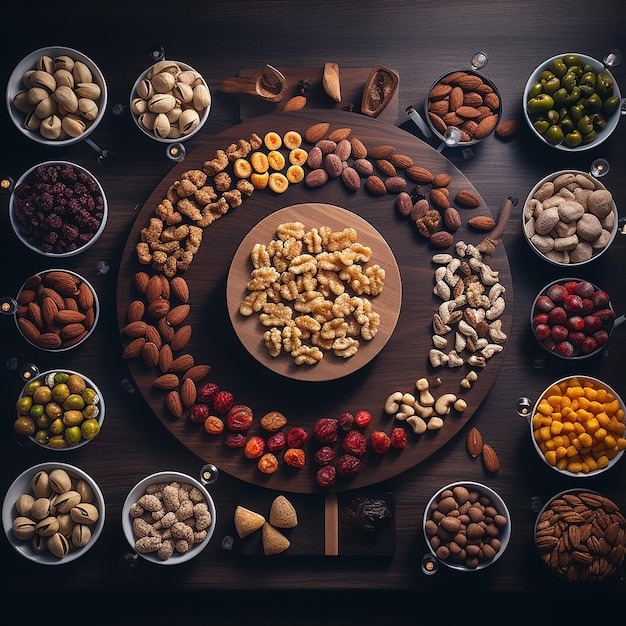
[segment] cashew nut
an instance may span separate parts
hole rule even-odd
[[[488,332],[490,337],[494,343],[502,344],[506,342],[507,336],[502,330],[502,319],[497,319],[492,322],[489,326],[489,330]]]
[[[443,322],[441,318],[437,312],[433,316],[433,329],[436,334],[440,335],[444,335],[451,330],[450,326]]]
[[[494,320],[499,317],[503,312],[505,308],[505,301],[503,297],[499,295],[492,304],[490,308],[485,311],[485,316],[487,320]]]
[[[419,416],[413,415],[406,420],[412,429],[415,434],[421,434],[425,432],[427,428],[426,422]]]
[[[430,362],[433,367],[438,367],[446,364],[448,360],[448,355],[440,350],[436,349],[431,349],[429,352],[429,358]]]
[[[459,412],[463,412],[467,407],[467,403],[464,399],[460,398],[452,405],[454,409]]]
[[[384,412],[389,415],[395,414],[399,409],[402,398],[402,392],[396,391],[389,396],[385,402],[384,408]]]
[[[441,417],[437,416],[432,416],[427,423],[427,429],[430,430],[436,430],[440,429],[443,425],[444,421]]]
[[[486,365],[486,361],[484,357],[473,354],[468,358],[468,363],[472,366],[474,366],[484,368]]]
[[[445,301],[450,299],[451,295],[451,290],[450,285],[448,285],[446,281],[442,279],[437,281],[433,289],[433,293]]]
[[[444,349],[447,345],[447,339],[439,335],[433,335],[432,339],[433,345],[435,348],[440,349]]]
[[[415,408],[411,405],[405,404],[401,404],[398,411],[395,416],[397,420],[403,421],[415,414]]]
[[[451,255],[447,253],[439,253],[432,256],[432,262],[436,264],[440,264],[445,265],[452,261],[454,257]]]
[[[453,368],[463,365],[464,359],[458,354],[456,350],[451,350],[448,354],[448,364],[447,362],[448,367]]]
[[[450,393],[439,396],[435,402],[434,409],[437,415],[444,416],[450,413],[452,406],[457,399],[457,395]]]
[[[492,357],[503,350],[503,346],[498,344],[488,344],[481,350],[481,354],[486,360]]]

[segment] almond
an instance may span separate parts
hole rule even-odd
[[[168,373],[170,369],[173,359],[172,351],[168,343],[161,347],[159,353],[158,366],[162,373]]]
[[[504,138],[512,136],[517,130],[519,126],[519,121],[514,119],[510,119],[508,120],[504,120],[497,125],[496,129],[496,133],[499,137]]]
[[[468,221],[469,225],[477,230],[486,231],[492,230],[495,226],[495,222],[493,218],[488,216],[480,215],[472,218]]]
[[[150,324],[146,324],[145,335],[146,341],[149,341],[153,343],[160,349],[163,344],[163,340],[161,334],[158,329],[154,326]]]
[[[498,456],[493,447],[484,442],[482,450],[482,457],[485,468],[490,472],[495,473],[500,469],[500,461]]]
[[[389,158],[389,160],[394,167],[401,169],[406,169],[412,166],[414,163],[413,159],[407,155],[398,153],[393,153]]]
[[[44,275],[44,279],[47,284],[54,285],[61,282],[70,282],[75,284],[76,286],[80,281],[77,276],[61,270],[53,270],[48,272]]]
[[[447,209],[450,205],[448,194],[445,193],[446,189],[444,188],[433,188],[429,193],[429,197],[432,203],[437,207],[443,209]]]
[[[171,286],[171,290],[175,297],[183,303],[187,303],[189,299],[190,294],[189,289],[187,282],[183,277],[179,276],[175,276],[171,281],[170,286]]]
[[[150,341],[146,341],[143,345],[141,350],[141,354],[144,361],[148,367],[155,367],[158,365],[159,355],[159,349],[156,344]]]
[[[492,111],[496,112],[500,105],[500,100],[498,96],[495,92],[492,92],[485,94],[483,100],[484,104],[489,107]]]
[[[40,329],[44,327],[44,322],[41,307],[37,302],[33,301],[28,303],[28,314],[30,321],[35,324],[36,327]]]
[[[145,292],[146,298],[149,304],[158,298],[162,296],[162,283],[159,275],[153,275],[149,280]]]
[[[147,323],[141,320],[136,320],[138,321],[130,322],[123,328],[122,333],[127,336],[136,338],[145,336]]]
[[[439,82],[432,88],[428,95],[428,100],[440,100],[446,97],[451,92],[452,88],[449,84],[446,84],[442,82]]]
[[[135,286],[140,293],[145,293],[150,279],[149,275],[145,272],[141,271],[142,272],[137,272],[134,276],[134,282]]]
[[[479,456],[482,452],[483,448],[483,441],[482,436],[478,429],[474,427],[475,428],[471,428],[467,435],[466,440],[466,446],[468,451],[471,456],[475,458]]]
[[[344,140],[347,140],[351,133],[351,128],[340,128],[333,131],[328,135],[328,139],[337,143]]]
[[[178,351],[184,348],[188,343],[191,337],[192,331],[191,325],[185,325],[178,328],[175,332],[170,343],[171,349],[174,351]]]
[[[47,332],[39,335],[34,342],[37,346],[47,350],[52,350],[61,347],[62,343],[61,337],[57,334],[53,332]]]
[[[384,174],[387,176],[397,176],[397,171],[395,167],[389,160],[385,159],[377,159],[375,162],[376,167]]]
[[[413,165],[406,169],[405,172],[406,176],[413,182],[423,184],[427,184],[432,183],[434,179],[434,175],[427,169],[421,166]]]
[[[162,297],[159,297],[154,300],[150,302],[147,308],[147,311],[149,315],[155,318],[160,318],[166,316],[169,311],[171,306],[169,301]]]
[[[451,180],[451,175],[444,173],[442,173],[435,176],[432,182],[433,187],[446,187],[450,184]]]
[[[141,354],[142,348],[145,343],[145,338],[140,337],[131,341],[124,349],[122,355],[123,359],[132,359],[137,357]]]
[[[165,403],[168,410],[173,417],[180,418],[183,412],[183,407],[180,395],[177,390],[172,390],[167,394]]]
[[[168,312],[166,317],[168,323],[172,326],[179,326],[187,317],[190,311],[190,304],[181,304],[173,308]]]
[[[163,298],[168,299],[170,298],[171,292],[170,283],[168,277],[163,274],[158,274],[159,278],[161,282],[162,289],[161,294]]]
[[[472,119],[480,117],[481,113],[479,109],[471,106],[462,105],[455,110],[455,113],[460,117],[464,119]]]
[[[289,99],[285,104],[282,110],[286,112],[298,111],[304,108],[307,102],[307,98],[302,95],[296,95]]]
[[[192,355],[188,354],[183,354],[173,360],[170,366],[169,371],[175,373],[184,372],[194,365],[194,359]]]
[[[71,338],[63,340],[63,348],[67,348],[78,344],[86,338],[88,330],[84,330],[83,332],[78,334]]]
[[[17,320],[20,330],[26,339],[33,342],[39,338],[40,332],[32,321],[24,317],[19,317]]]
[[[183,379],[189,378],[197,383],[207,376],[210,370],[210,366],[205,364],[199,364],[191,367],[183,374]]]
[[[84,311],[93,307],[95,303],[95,299],[94,294],[91,288],[85,283],[81,283],[79,287],[78,296],[78,304],[80,309]]]
[[[440,81],[441,84],[451,85],[452,84],[456,84],[458,80],[467,76],[467,72],[463,71],[455,71],[443,77]]]
[[[465,73],[465,74],[459,77],[452,81],[452,84],[456,85],[460,87],[464,90],[474,90],[479,87],[483,84],[481,77],[473,74],[469,74]]]
[[[29,289],[22,289],[19,293],[17,297],[17,301],[19,305],[25,305],[36,300],[37,298],[37,294],[35,290]]]
[[[395,151],[395,147],[388,145],[378,145],[368,149],[368,154],[371,158],[375,160],[382,159],[389,159]]]
[[[54,290],[62,296],[73,296],[77,295],[78,291],[77,284],[74,280],[66,279],[62,279],[52,283]]]
[[[78,311],[68,309],[64,309],[57,312],[54,317],[54,321],[60,324],[64,324],[77,323],[83,322],[85,318],[85,314]]]
[[[315,144],[326,136],[330,128],[330,123],[319,123],[310,127],[306,130],[304,134],[304,138],[307,142]]]
[[[63,326],[61,330],[61,336],[65,339],[71,339],[83,334],[86,330],[83,324],[79,323],[71,323]]]
[[[65,308],[65,302],[62,296],[55,290],[51,288],[45,287],[41,289],[39,296],[41,302],[45,298],[50,298],[56,305],[59,310]]]
[[[464,92],[463,99],[463,104],[468,106],[477,107],[483,104],[483,96],[476,92],[472,91]]]
[[[51,297],[47,296],[42,299],[41,305],[41,310],[44,323],[47,327],[53,324],[55,316],[58,313],[59,309],[57,302]]]
[[[375,175],[372,175],[367,177],[365,184],[366,189],[372,194],[376,196],[381,196],[386,194],[387,192],[385,185],[381,178]]]
[[[429,110],[428,115],[431,124],[435,130],[442,134],[444,134],[447,128],[446,124],[443,120],[442,116],[440,116],[430,111]]]
[[[453,242],[453,238],[452,234],[446,231],[438,231],[433,233],[429,239],[430,244],[434,247],[439,249],[443,249],[449,247]]]
[[[440,99],[442,100],[437,100],[428,104],[428,112],[436,115],[442,117],[447,114],[450,110],[449,103],[447,99]]]
[[[75,298],[73,297],[65,297],[64,299],[65,305],[65,309],[76,312],[79,311],[79,306]]]
[[[493,131],[496,126],[498,119],[497,115],[493,114],[483,118],[479,123],[474,136],[477,139],[481,139],[489,135]]]
[[[462,190],[457,193],[455,198],[456,202],[469,207],[477,207],[480,205],[480,201],[478,197],[472,192],[468,190]]]
[[[182,381],[180,392],[182,403],[185,408],[189,408],[194,405],[197,397],[197,391],[195,383],[191,378],[187,378]]]
[[[355,159],[363,159],[367,157],[368,153],[367,149],[360,139],[355,137],[351,137],[350,141],[352,148],[352,154]]]
[[[446,227],[449,231],[454,232],[460,228],[462,221],[459,213],[454,207],[449,207],[444,210],[443,215],[443,220]]]
[[[449,97],[449,104],[450,110],[455,111],[459,108],[464,105],[464,91],[458,86],[454,86],[450,92]]]
[[[160,376],[153,380],[153,386],[159,389],[167,390],[171,390],[176,389],[179,385],[180,381],[177,375],[172,373],[168,373]]]
[[[164,342],[170,342],[174,335],[175,329],[167,323],[166,315],[162,317],[157,320],[157,327],[160,334]]]
[[[144,314],[145,310],[145,306],[143,302],[139,300],[135,300],[129,304],[127,312],[127,316],[128,322],[132,322],[141,320]]]

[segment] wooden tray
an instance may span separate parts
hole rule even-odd
[[[400,274],[392,251],[378,232],[364,219],[353,213],[332,205],[312,203],[305,203],[278,210],[262,220],[244,239],[236,252],[228,275],[227,288],[227,301],[230,318],[237,335],[250,354],[267,368],[288,378],[307,381],[329,381],[350,375],[368,363],[382,350],[393,333],[399,316],[401,304],[401,283]],[[322,360],[315,365],[297,365],[287,352],[272,358],[263,342],[263,332],[267,329],[260,323],[257,313],[247,317],[240,314],[239,305],[248,292],[246,285],[250,279],[251,266],[250,253],[256,243],[268,243],[277,238],[276,229],[281,223],[302,222],[307,230],[324,226],[340,231],[347,227],[355,228],[358,234],[357,241],[372,250],[372,258],[366,265],[379,264],[386,272],[384,290],[377,296],[369,298],[375,310],[381,317],[381,328],[371,341],[361,340],[357,353],[349,358],[338,357],[327,351]]]
[[[258,420],[268,411],[279,410],[287,417],[289,427],[299,425],[310,431],[319,417],[337,417],[344,411],[370,410],[374,418],[365,435],[375,430],[390,432],[394,426],[403,426],[383,413],[386,396],[397,390],[412,391],[418,377],[441,378],[437,393],[449,390],[460,394],[459,381],[470,368],[431,368],[427,357],[432,344],[432,320],[440,301],[433,293],[433,250],[417,232],[411,221],[398,215],[393,194],[375,198],[362,189],[356,193],[349,192],[339,179],[315,190],[296,183],[279,196],[268,190],[259,191],[205,230],[201,246],[185,276],[191,289],[191,310],[188,320],[194,330],[188,348],[197,363],[211,364],[210,380],[234,394],[235,402],[251,406],[257,419],[250,435],[259,432]],[[264,367],[242,346],[231,325],[226,300],[227,279],[233,256],[246,235],[266,216],[285,207],[309,202],[333,204],[365,218],[387,242],[393,252],[402,278],[402,305],[396,328],[385,346],[374,359],[354,373],[336,380],[317,382],[291,380]],[[188,154],[157,186],[136,217],[120,261],[117,291],[118,324],[121,330],[126,323],[127,305],[139,296],[132,281],[135,272],[148,269],[137,261],[135,246],[157,205],[165,198],[169,186],[187,170],[200,167],[214,157],[215,151],[254,133],[301,131],[320,121],[328,121],[333,129],[347,127],[369,147],[388,143],[434,173],[448,173],[452,178],[449,189],[452,198],[461,188],[480,193],[444,155],[398,127],[362,115],[337,111],[306,111],[273,114],[242,123],[206,141],[204,145]],[[164,405],[165,393],[151,385],[160,370],[146,366],[140,358],[126,362],[137,389],[160,422],[195,455],[239,479],[267,488],[296,493],[324,493],[316,483],[313,456],[316,446],[312,436],[306,448],[308,462],[300,471],[286,466],[269,476],[261,473],[251,459],[225,445],[223,436],[209,436],[201,426],[184,419],[174,420]],[[464,427],[485,398],[506,356],[506,346],[481,372],[472,389],[461,392],[469,407],[459,416],[446,418],[443,428],[418,436],[409,431],[407,448],[378,455],[370,451],[364,457],[361,472],[349,479],[338,479],[331,492],[366,487],[397,475],[437,452]],[[513,290],[506,250],[501,243],[489,261],[506,289],[506,309],[502,317],[504,333],[511,333]],[[466,225],[471,216],[491,213],[483,201],[477,209],[462,209],[463,225],[454,238],[477,245],[485,234],[471,231]]]

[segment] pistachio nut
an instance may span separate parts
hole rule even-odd
[[[56,81],[51,73],[41,70],[36,70],[29,76],[30,84],[34,87],[40,87],[46,89],[50,92],[53,92],[56,88]]]
[[[78,98],[73,89],[65,85],[61,85],[52,94],[55,100],[69,113],[75,113],[78,109]]]
[[[97,508],[95,505],[88,503],[81,503],[71,509],[70,514],[73,520],[78,523],[87,524],[93,524],[97,522],[99,518],[99,513]]]
[[[34,111],[27,114],[24,121],[24,128],[31,131],[36,131],[40,128],[41,120]]]
[[[37,534],[48,537],[58,532],[59,526],[58,519],[54,516],[49,516],[42,520],[41,520],[36,524],[35,531]]]
[[[167,93],[171,91],[174,86],[176,81],[175,76],[171,73],[166,71],[157,74],[152,77],[151,82],[155,92],[158,93]]]
[[[94,100],[87,98],[78,98],[78,111],[83,118],[89,121],[93,121],[97,118],[99,111],[98,106]]]
[[[89,482],[84,479],[79,479],[76,484],[75,489],[81,496],[81,502],[92,503],[95,499],[95,494],[93,489]]]
[[[32,478],[30,483],[31,489],[35,497],[48,497],[52,493],[52,489],[50,485],[49,477],[48,473],[42,470],[35,473]]]
[[[154,125],[153,130],[156,136],[162,138],[166,138],[171,130],[171,125],[169,119],[165,113],[158,113],[154,121]]]
[[[31,546],[32,544],[33,550],[37,553],[44,553],[47,548],[47,544],[48,538],[35,534],[32,539]]]
[[[16,93],[12,101],[13,106],[21,112],[24,113],[29,113],[34,109],[33,104],[29,102],[28,94],[28,90],[21,90]]]
[[[207,86],[203,83],[196,85],[193,89],[193,98],[192,100],[194,108],[198,111],[200,111],[210,106],[211,102],[211,96]]]
[[[36,66],[37,70],[41,70],[47,72],[51,74],[53,73],[55,68],[53,59],[47,55],[43,55],[39,57]]]
[[[46,139],[51,140],[55,140],[60,138],[62,133],[62,126],[60,117],[56,115],[52,115],[42,121],[40,128],[40,132],[42,136]]]
[[[166,94],[155,94],[148,102],[148,108],[150,112],[157,113],[164,113],[170,110],[176,106],[176,99],[172,95]]]
[[[21,494],[17,499],[15,503],[16,509],[20,516],[28,517],[34,502],[35,502],[35,498],[30,494]]]
[[[138,121],[140,126],[151,132],[154,127],[154,123],[156,116],[156,114],[150,111],[147,111],[138,116]]]
[[[59,69],[53,74],[57,87],[65,86],[73,88],[75,84],[74,78],[70,71],[63,69]]]
[[[24,516],[19,516],[13,520],[12,530],[15,537],[21,540],[31,539],[35,535],[36,523],[31,519]]]
[[[77,137],[84,133],[87,127],[85,121],[78,116],[69,114],[64,116],[62,120],[62,127],[64,132],[71,137]]]
[[[180,106],[176,106],[169,111],[165,113],[171,125],[177,124],[179,119],[182,112],[182,108]]]
[[[177,125],[172,125],[171,128],[167,138],[171,140],[179,139],[183,136],[182,135]]]
[[[139,116],[147,111],[147,101],[140,97],[132,99],[131,106],[131,110],[134,115]]]
[[[78,548],[84,547],[88,544],[91,539],[92,535],[90,528],[84,524],[78,524],[72,529],[71,539],[72,545]]]
[[[191,86],[179,81],[175,83],[172,89],[172,94],[179,100],[184,103],[191,103],[193,99],[193,95],[194,91]]]
[[[138,84],[136,89],[138,97],[145,100],[149,100],[155,93],[154,88],[150,80],[146,79],[142,79]]]
[[[34,73],[34,72],[38,70],[32,69],[31,69],[24,72],[22,79],[24,86],[28,89],[33,86],[31,82],[31,77]]]
[[[38,520],[42,520],[46,518],[55,514],[55,510],[51,500],[46,497],[40,497],[35,500],[31,507],[30,515],[33,519]]]
[[[49,537],[47,543],[47,547],[50,552],[56,557],[61,558],[66,557],[70,550],[70,544],[67,538],[58,532]]]
[[[31,87],[28,91],[27,96],[28,102],[32,105],[36,105],[40,102],[45,99],[50,95],[48,90],[44,88],[40,87]]]
[[[58,104],[53,95],[51,95],[44,99],[39,102],[36,106],[34,110],[35,115],[41,120],[46,118],[51,115],[55,115],[59,113],[59,108]]]
[[[166,60],[161,60],[153,65],[148,74],[148,77],[151,78],[156,75],[163,72],[167,72],[175,76],[177,76],[181,71],[179,66],[174,62]]]
[[[176,77],[178,82],[181,82],[193,87],[194,83],[199,79],[202,80],[199,74],[193,70],[183,70]]]
[[[101,88],[97,83],[86,81],[83,82],[77,82],[74,92],[75,91],[76,96],[88,98],[93,100],[97,100],[101,95]]]
[[[59,532],[68,538],[70,536],[76,524],[72,519],[70,513],[62,513],[57,515],[57,519],[59,526]]]
[[[60,55],[54,58],[53,64],[56,71],[63,70],[67,71],[71,73],[73,69],[75,62],[70,56],[66,55]]]
[[[57,468],[51,471],[49,475],[49,480],[51,488],[58,494],[67,492],[71,489],[72,483],[71,477],[65,469]]]
[[[182,113],[179,119],[178,125],[182,135],[188,135],[197,128],[200,122],[199,114],[196,110],[192,109],[185,109]]]
[[[84,63],[80,61],[75,61],[72,69],[72,73],[74,77],[76,83],[91,83],[93,79],[92,73],[88,66]]]
[[[69,513],[73,507],[77,506],[81,502],[79,493],[73,490],[72,490],[56,495],[53,499],[53,504],[57,512],[62,513]]]

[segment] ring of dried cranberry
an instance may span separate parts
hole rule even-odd
[[[348,453],[360,456],[366,452],[367,444],[367,438],[360,432],[354,429],[347,433],[342,443],[343,449]]]
[[[334,443],[338,437],[338,420],[331,418],[319,418],[314,425],[314,435],[319,443],[324,444]]]
[[[285,434],[281,431],[273,434],[268,438],[267,443],[267,447],[270,452],[276,452],[282,449],[287,443],[287,439]]]

